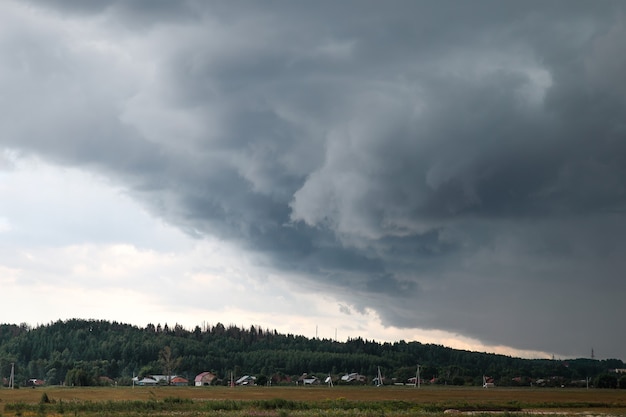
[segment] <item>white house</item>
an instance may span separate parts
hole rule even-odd
[[[362,383],[366,382],[366,377],[357,373],[351,373],[344,375],[341,377],[341,381],[345,383],[361,382]]]
[[[159,382],[155,379],[151,377],[144,377],[144,378],[137,381],[137,385],[142,386],[156,386],[158,383]]]
[[[235,381],[236,386],[237,385],[255,385],[256,377],[252,376],[246,375]]]

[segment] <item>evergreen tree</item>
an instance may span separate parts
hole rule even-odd
[[[496,379],[498,385],[521,385],[537,379],[560,378],[564,381],[593,378],[597,386],[626,387],[625,383],[607,370],[626,367],[621,360],[574,359],[566,361],[539,359],[529,360],[501,355],[461,351],[438,345],[401,341],[383,344],[356,337],[343,343],[325,339],[312,339],[291,334],[281,334],[274,330],[261,330],[260,325],[244,328],[218,323],[214,326],[204,325],[188,331],[177,323],[172,330],[149,324],[144,328],[114,322],[74,319],[66,321],[58,321],[32,328],[26,325],[0,324],[0,373],[9,375],[11,364],[15,364],[16,381],[25,381],[31,378],[46,379],[49,384],[62,383],[77,385],[92,385],[102,376],[128,381],[139,372],[143,375],[156,373],[193,375],[210,370],[216,372],[221,379],[228,379],[231,370],[238,369],[240,374],[300,376],[304,372],[325,375],[330,371],[338,377],[341,373],[358,372],[373,378],[380,366],[388,377],[395,377],[397,382],[404,382],[415,375],[415,365],[420,363],[422,379],[438,378],[449,383],[472,381],[480,385],[484,374]],[[614,381],[599,377],[606,374],[614,377]]]

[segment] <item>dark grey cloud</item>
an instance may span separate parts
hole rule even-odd
[[[72,21],[89,20],[95,42],[88,48],[56,26],[14,28],[13,43],[1,45],[4,56],[20,56],[0,79],[3,86],[19,85],[0,101],[5,119],[1,145],[40,155],[56,162],[98,170],[125,185],[134,197],[159,216],[198,237],[216,235],[268,256],[274,267],[344,298],[344,311],[374,308],[389,325],[450,330],[488,342],[573,356],[587,354],[591,347],[623,359],[624,336],[615,330],[625,309],[618,299],[624,292],[624,210],[626,206],[626,107],[623,4],[619,2],[362,2],[270,3],[194,2],[34,2],[32,7]]]

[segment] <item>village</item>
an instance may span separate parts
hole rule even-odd
[[[345,384],[358,384],[362,385],[367,384],[368,380],[366,376],[356,373],[348,373],[340,377],[337,381],[333,381],[332,377],[328,376],[323,380],[312,374],[304,373],[297,379],[286,376],[276,378],[265,378],[261,381],[257,381],[257,376],[246,375],[236,378],[232,377],[227,381],[222,380],[213,372],[206,371],[195,376],[193,382],[183,376],[175,375],[148,375],[141,377],[133,377],[133,386],[157,386],[161,385],[182,386],[187,386],[192,385],[197,387],[222,385],[233,386],[270,385],[277,382],[282,384],[307,385],[318,385],[323,384],[333,385],[333,383],[338,382]],[[382,377],[374,377],[372,383],[378,385],[383,383]],[[411,378],[408,383],[415,384],[415,378]]]
[[[338,378],[334,378],[330,375],[326,376],[323,380],[314,374],[304,373],[296,379],[286,376],[281,377],[277,376],[271,378],[246,375],[236,378],[232,377],[225,381],[212,372],[206,371],[195,376],[193,382],[183,376],[175,375],[168,376],[160,374],[156,375],[148,375],[141,377],[133,377],[132,382],[133,386],[145,387],[165,385],[172,386],[196,386],[196,387],[225,385],[229,387],[263,385],[270,386],[274,384],[288,385],[293,384],[297,386],[316,385],[325,384],[332,387],[336,383],[344,385],[368,385],[368,378],[358,373],[347,373]],[[387,384],[417,386],[437,383],[437,377],[429,380],[418,379],[418,376],[410,378],[405,382],[398,381],[394,378],[389,381],[380,374],[370,380],[370,384],[378,386]],[[494,378],[483,376],[483,388],[495,388]],[[105,385],[110,381],[100,381]]]

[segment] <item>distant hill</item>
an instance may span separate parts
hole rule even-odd
[[[497,385],[581,385],[590,377],[593,383],[613,385],[621,381],[618,374],[611,374],[609,370],[626,368],[621,360],[574,359],[570,360],[524,359],[492,354],[458,350],[438,345],[410,342],[380,343],[357,338],[342,342],[325,339],[313,339],[252,326],[246,329],[220,323],[202,328],[186,329],[179,325],[173,327],[149,324],[144,328],[116,322],[73,319],[32,327],[26,325],[0,324],[0,373],[6,380],[14,363],[16,384],[27,385],[29,380],[44,380],[47,384],[88,385],[113,380],[120,384],[130,384],[134,376],[170,373],[183,376],[192,381],[196,374],[209,370],[226,383],[231,373],[235,376],[256,375],[258,380],[295,381],[304,373],[319,376],[322,381],[330,374],[340,383],[343,375],[354,372],[365,376],[367,382],[375,378],[379,367],[386,383],[404,383],[415,377],[418,363],[422,382],[461,385],[482,385],[484,376],[489,376]],[[162,357],[166,347],[170,353],[169,358]]]

